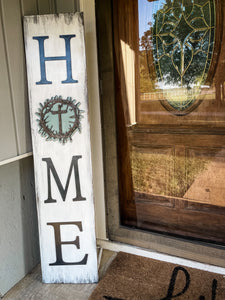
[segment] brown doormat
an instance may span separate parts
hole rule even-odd
[[[225,276],[182,266],[164,262],[120,252],[113,261],[102,280],[99,283],[89,299],[90,300],[161,300],[180,299],[203,300],[225,300]]]

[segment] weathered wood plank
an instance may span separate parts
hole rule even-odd
[[[28,79],[30,108],[37,196],[43,279],[44,282],[62,282],[66,283],[91,282],[97,282],[97,264],[94,217],[90,144],[90,132],[88,114],[84,29],[82,15],[78,14],[66,14],[25,17],[24,21]]]
[[[40,264],[35,269],[22,280],[14,287],[4,296],[4,300],[28,300],[32,299],[35,300],[46,299],[65,300],[63,299],[70,300],[87,300],[96,286],[96,284],[90,284],[86,285],[82,284],[70,285],[56,285],[58,284],[43,286],[41,282],[41,275]],[[103,250],[102,257],[99,269],[100,278],[103,277],[114,258],[116,257],[117,253],[112,251],[107,250]]]
[[[32,273],[28,275],[11,290],[4,296],[4,300],[31,300],[29,299],[36,300],[44,299],[65,300],[63,299],[70,300],[87,300],[90,296],[97,284],[90,284],[86,285],[82,284],[75,284],[77,285],[71,284],[67,285],[61,284],[47,285],[43,286],[41,282],[41,269],[39,264],[33,271]]]

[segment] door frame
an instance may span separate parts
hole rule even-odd
[[[96,14],[97,30],[98,52],[98,60],[100,87],[100,94],[102,122],[104,171],[105,183],[105,192],[107,215],[107,230],[108,236],[111,241],[120,242],[175,256],[181,257],[204,263],[225,267],[225,246],[217,245],[209,243],[183,239],[185,238],[173,237],[159,233],[147,232],[143,230],[131,229],[120,225],[119,202],[119,185],[117,161],[117,142],[116,121],[115,98],[114,63],[113,51],[112,2],[111,0],[100,1],[102,0],[96,0]]]
[[[102,146],[102,139],[100,107],[99,86],[98,69],[97,50],[96,27],[95,0],[75,0],[77,10],[84,13],[85,42],[86,63],[87,71],[88,102],[89,108],[90,130],[91,146],[93,182],[93,189],[95,209],[95,221],[96,237],[103,240],[107,240],[106,223],[105,203],[104,186],[103,159]]]

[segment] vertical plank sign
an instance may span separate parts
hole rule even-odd
[[[90,134],[88,114],[86,70],[84,35],[84,30],[82,14],[68,14],[33,16],[24,17],[24,30],[26,54],[31,124],[34,160],[37,204],[38,212],[42,273],[43,283],[89,283],[98,281],[94,214],[90,144]]]

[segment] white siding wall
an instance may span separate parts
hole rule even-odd
[[[36,211],[34,188],[34,182],[32,166],[33,164],[31,157],[18,161],[0,167],[0,243],[0,294],[3,295],[32,269],[39,261],[38,233]]]
[[[79,2],[75,0],[51,0],[0,0],[0,55],[1,59],[0,78],[0,101],[1,106],[0,113],[0,136],[1,140],[0,155],[0,161],[8,159],[31,151],[31,142],[29,124],[28,111],[27,90],[24,53],[22,18],[23,15],[27,15],[44,14],[64,12],[73,12],[79,9]]]

